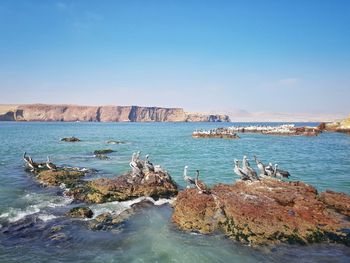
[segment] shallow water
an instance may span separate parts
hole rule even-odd
[[[70,199],[56,194],[63,189],[41,187],[23,170],[22,155],[25,150],[36,160],[44,160],[49,154],[53,162],[62,165],[96,168],[100,171],[87,177],[88,179],[117,175],[129,170],[128,162],[133,151],[141,150],[143,154],[149,153],[153,163],[162,165],[183,188],[182,173],[184,165],[189,165],[189,172],[193,174],[196,169],[200,169],[202,179],[210,185],[220,182],[231,183],[237,178],[232,171],[232,160],[246,155],[252,159],[254,154],[265,162],[278,163],[281,168],[290,171],[293,180],[302,180],[315,186],[321,191],[327,188],[350,194],[350,136],[336,133],[324,133],[316,137],[288,137],[266,136],[255,134],[242,134],[240,140],[208,139],[191,139],[191,132],[198,127],[208,129],[220,126],[228,126],[233,124],[201,123],[26,123],[0,122],[0,241],[0,262],[62,262],[66,261],[87,262],[281,262],[350,262],[350,249],[341,245],[279,246],[274,249],[256,249],[235,243],[220,235],[205,236],[180,232],[171,222],[171,208],[166,205],[144,209],[118,228],[111,231],[92,231],[87,228],[87,221],[67,219],[63,215],[72,205]],[[92,207],[95,212],[113,211],[117,212],[127,208],[130,204],[116,203]],[[93,157],[93,150],[108,148],[117,151],[109,155],[111,160],[100,160]],[[52,226],[61,226],[64,237],[57,241],[50,240]],[[61,137],[76,136],[83,142],[73,143],[59,142]],[[128,142],[125,144],[105,144],[109,140],[118,140]]]

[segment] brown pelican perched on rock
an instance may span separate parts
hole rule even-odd
[[[266,170],[265,172],[265,167],[266,167],[262,162],[258,160],[256,156],[254,154],[254,158],[257,166],[260,172],[260,175],[267,175]]]
[[[273,167],[272,163],[269,163],[269,165],[265,166],[265,171],[266,175],[271,176],[273,176],[275,171],[274,167]]]
[[[27,167],[28,167],[32,170],[30,171],[34,171],[36,167],[36,166],[32,159],[29,155],[27,156],[25,151],[23,155],[23,159],[25,162]]]
[[[133,177],[138,176],[142,175],[141,174],[141,170],[138,166],[136,159],[137,154],[134,152],[132,155],[131,162],[129,164],[132,169],[132,175]]]
[[[241,180],[250,180],[250,178],[239,166],[239,162],[236,158],[234,161],[234,170],[233,168],[234,173],[238,175],[239,177],[240,175]]]
[[[277,168],[278,166],[278,164],[275,164],[274,176],[280,177],[283,178],[289,178],[290,174],[288,171],[285,171]]]
[[[148,153],[145,157],[143,168],[146,169],[147,172],[151,172],[149,171],[154,172],[155,170],[153,164],[149,161],[149,157]]]
[[[53,170],[53,171],[57,170],[57,167],[54,163],[50,162],[50,159],[48,155],[47,157],[46,166],[49,170]]]
[[[200,181],[199,178],[199,170],[196,170],[196,175],[195,184],[198,190],[199,190],[199,194],[205,193],[206,194],[210,194],[210,190],[209,189],[204,183],[205,182]]]
[[[250,166],[249,162],[246,155],[245,157],[244,155],[243,159],[243,163],[242,167],[244,172],[248,175],[251,181],[260,180],[258,176],[257,175],[256,171],[252,168]]]
[[[192,184],[193,185],[196,185],[195,180],[189,176],[188,177],[187,172],[188,166],[185,166],[184,169],[183,175],[184,181],[185,181],[187,185],[186,188],[190,188]]]

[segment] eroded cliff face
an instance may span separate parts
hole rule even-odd
[[[21,105],[11,106],[2,105],[0,113],[0,121],[63,121],[72,122],[76,121],[95,122],[179,122],[225,122],[230,121],[228,116],[224,115],[217,115],[195,114],[187,113],[181,108],[140,107],[138,106],[89,106],[65,105],[29,104],[31,105]]]

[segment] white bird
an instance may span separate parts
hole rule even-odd
[[[154,172],[155,170],[153,165],[149,160],[149,156],[148,154],[145,156],[144,165],[143,167],[147,170],[147,172],[151,171]]]
[[[242,167],[244,172],[249,176],[252,181],[257,180],[259,180],[259,176],[258,178],[256,171],[252,168],[250,166],[249,162],[246,155],[245,157],[244,155],[243,159],[243,163]]]
[[[277,168],[278,166],[278,164],[275,164],[275,168],[274,175],[275,176],[283,178],[283,177],[285,178],[289,178],[290,174],[288,171],[285,171]]]
[[[209,188],[203,183],[205,182],[200,181],[199,178],[199,170],[196,170],[196,175],[195,184],[198,190],[199,190],[199,194],[206,193],[210,193]]]
[[[259,170],[261,175],[267,175],[266,171],[265,170],[265,166],[262,162],[258,160],[256,156],[254,154],[254,158],[257,166]]]
[[[26,152],[24,152],[23,157],[23,159],[28,167],[33,171],[34,171],[35,167],[34,163],[31,157],[26,155]]]
[[[265,171],[268,176],[273,176],[274,172],[274,168],[272,164],[273,163],[269,163],[269,165],[265,167]]]
[[[184,169],[183,175],[184,181],[185,181],[187,185],[186,188],[190,188],[192,186],[190,185],[195,185],[195,180],[189,176],[188,177],[187,172],[188,166],[185,166]]]
[[[234,161],[235,166],[234,164],[234,170],[233,168],[234,173],[238,175],[243,180],[250,180],[249,176],[239,167],[239,162],[236,158]]]
[[[56,165],[51,162],[50,163],[50,159],[48,155],[47,158],[46,165],[48,169],[53,170],[57,170],[57,169]]]

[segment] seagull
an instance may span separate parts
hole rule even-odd
[[[189,176],[188,177],[187,172],[188,166],[185,166],[184,169],[183,175],[184,181],[185,181],[187,185],[186,188],[190,188],[192,184],[193,185],[196,185],[195,180]]]
[[[52,171],[57,170],[57,166],[51,162],[50,163],[50,159],[48,155],[47,158],[46,165],[49,170],[54,170]]]
[[[134,152],[132,155],[131,162],[130,161],[129,165],[132,169],[132,175],[133,177],[138,176],[142,175],[141,174],[141,169],[138,167],[137,162],[137,158],[136,160],[137,155],[138,154]]]
[[[205,183],[201,181],[197,178],[199,178],[199,170],[196,170],[196,175],[195,184],[198,190],[199,190],[199,194],[205,193],[209,194],[210,193],[209,188],[204,184]]]
[[[250,180],[249,176],[239,167],[239,162],[236,158],[234,161],[234,163],[235,163],[233,171],[234,171],[234,173],[238,175],[243,180]]]
[[[250,166],[249,162],[246,155],[245,157],[244,155],[243,160],[243,166],[242,164],[243,172],[245,172],[247,174],[252,181],[257,180],[259,180],[259,176],[258,178],[256,171],[252,168]]]
[[[278,164],[275,164],[275,170],[274,174],[275,176],[283,178],[283,177],[285,178],[289,178],[290,174],[288,171],[285,171],[277,168],[278,166]]]
[[[258,160],[256,156],[254,154],[254,158],[257,166],[259,170],[261,175],[267,175],[266,171],[265,170],[265,166],[262,162]]]

